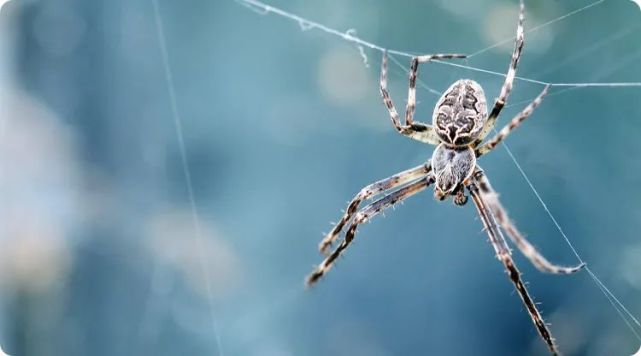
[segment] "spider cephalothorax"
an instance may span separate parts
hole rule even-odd
[[[564,267],[553,264],[540,254],[516,228],[498,199],[498,194],[492,189],[486,176],[476,162],[477,158],[493,150],[507,135],[527,118],[541,102],[547,92],[547,88],[491,139],[483,143],[504,106],[511,90],[524,41],[523,31],[524,7],[522,1],[514,50],[502,89],[489,114],[484,93],[480,85],[472,80],[459,80],[449,87],[437,102],[434,112],[432,126],[413,120],[416,103],[416,85],[419,63],[442,59],[465,58],[458,54],[437,54],[414,57],[410,65],[409,90],[404,124],[400,119],[387,89],[387,54],[383,56],[380,81],[380,90],[395,129],[403,135],[419,141],[437,146],[430,161],[364,187],[351,201],[341,219],[319,245],[321,252],[326,253],[328,249],[339,236],[342,229],[348,226],[344,239],[307,278],[308,285],[314,284],[331,268],[338,257],[344,252],[354,239],[357,227],[382,211],[424,190],[431,184],[435,183],[435,197],[441,201],[452,195],[455,204],[464,205],[467,200],[466,191],[470,193],[498,259],[502,262],[539,333],[551,352],[556,355],[558,351],[550,332],[535,304],[529,294],[511,257],[511,251],[501,231],[497,225],[497,221],[524,255],[541,271],[556,274],[567,274],[576,272],[584,266]],[[380,198],[359,210],[361,203],[376,196]]]
[[[484,126],[487,120],[487,108],[485,95],[480,85],[476,82],[472,80],[458,80],[446,90],[436,104],[433,115],[433,126],[440,139],[449,146],[464,146],[476,140],[481,133]]]
[[[467,146],[461,147],[449,147],[445,144],[440,144],[434,151],[431,162],[435,181],[435,198],[442,201],[456,190],[460,188],[464,181],[473,174],[476,163],[476,159],[474,151],[471,147]],[[462,201],[455,200],[456,205],[463,205],[466,200]]]

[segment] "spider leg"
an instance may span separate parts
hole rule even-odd
[[[466,55],[458,54],[433,54],[429,55],[417,56],[412,59],[410,66],[408,96],[405,117],[405,125],[412,125],[416,106],[416,84],[418,73],[418,68],[420,63],[428,62],[434,59],[438,60],[443,59],[466,58]]]
[[[515,129],[532,114],[535,109],[540,105],[547,93],[550,85],[546,85],[542,92],[527,106],[506,125],[491,139],[486,143],[476,149],[476,156],[478,157],[492,150]]]
[[[496,100],[477,142],[480,143],[489,133],[505,104],[512,89],[517,67],[521,54],[524,43],[524,29],[523,25],[524,21],[524,5],[522,0],[520,3],[520,10],[515,42],[515,46],[513,52],[510,65],[506,75],[505,81],[503,85],[499,96]]]
[[[520,276],[520,273],[513,261],[511,255],[509,248],[500,230],[497,226],[491,211],[479,190],[476,179],[472,178],[472,181],[466,183],[467,187],[470,192],[475,205],[483,223],[498,259],[502,262],[511,281],[513,283],[541,337],[547,345],[550,351],[554,355],[558,355],[559,352],[549,329],[532,299],[529,294]]]
[[[354,239],[358,225],[368,221],[382,211],[405,199],[422,191],[434,181],[433,177],[429,176],[404,187],[368,205],[356,213],[355,217],[346,233],[345,239],[341,243],[332,253],[328,255],[325,259],[307,278],[306,284],[310,286],[317,282],[325,273],[330,270],[336,260],[348,247]]]
[[[542,272],[557,274],[571,274],[577,272],[583,268],[585,264],[569,267],[556,265],[548,261],[519,231],[509,217],[506,211],[498,199],[498,194],[493,190],[487,177],[483,174],[478,174],[478,187],[482,196],[493,214],[510,238],[524,255],[525,255],[536,268]]]
[[[392,189],[411,182],[424,177],[431,171],[431,164],[429,160],[427,163],[418,166],[394,175],[376,182],[365,187],[355,196],[349,204],[344,214],[339,221],[334,227],[323,239],[319,245],[319,250],[324,254],[330,246],[338,237],[340,232],[358,210],[359,206],[363,201],[368,199],[387,190]]]
[[[418,67],[419,62],[424,62],[435,59],[465,58],[465,55],[453,54],[437,54],[424,56],[414,57],[410,69],[410,80],[405,119],[405,124],[401,124],[398,113],[389,94],[387,87],[387,52],[384,50],[381,66],[380,89],[383,100],[389,112],[392,123],[398,132],[415,140],[434,145],[438,145],[441,141],[430,125],[419,122],[413,122],[413,116],[415,111],[416,101],[416,83]]]

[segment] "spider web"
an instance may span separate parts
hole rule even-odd
[[[219,356],[224,356],[216,315],[213,304],[213,295],[210,274],[203,251],[204,240],[199,213],[194,192],[189,160],[187,156],[182,124],[182,120],[176,96],[173,75],[171,68],[162,19],[158,2],[158,0],[151,0],[156,28],[161,54],[162,62],[165,72],[165,78],[170,102],[169,103],[173,120],[182,166],[182,170],[186,186],[192,221],[192,226],[195,239],[196,251],[201,252],[197,254],[200,270],[204,277],[205,287],[211,323],[211,329],[214,336],[214,348]],[[148,312],[142,325],[149,323]],[[156,270],[154,274],[160,273]],[[152,300],[151,295],[148,300]]]
[[[390,59],[402,73],[407,73],[407,68],[395,57],[404,57],[411,58],[417,54],[384,47],[358,37],[355,30],[340,31],[322,24],[257,0],[234,0],[240,4],[261,15],[267,15],[272,14],[296,22],[302,31],[318,30],[354,44],[358,50],[363,60],[363,64],[368,67],[370,62],[365,49],[381,52],[387,51]],[[605,87],[610,88],[641,88],[641,82],[550,82],[527,77],[517,76],[516,80],[543,86],[548,85],[552,88],[560,88],[550,92],[548,96],[559,95],[574,90],[585,88]],[[641,342],[641,323],[602,281],[590,267],[586,265],[585,269],[593,282],[604,295],[634,336]],[[502,145],[534,195],[580,264],[585,262],[549,208],[507,144],[503,142]],[[606,0],[598,0],[541,24],[528,29],[524,33],[533,32],[591,9],[603,4]],[[504,73],[464,64],[436,60],[432,62],[448,66],[456,67],[501,77],[505,77]],[[619,38],[632,30],[628,29],[619,32],[607,39],[596,43],[576,55],[581,56],[597,49],[615,38]],[[467,61],[501,45],[514,41],[514,37],[510,37],[478,50],[467,56]],[[434,95],[440,95],[440,92],[430,87],[419,79],[419,85]],[[529,102],[534,98],[509,104],[507,108]]]

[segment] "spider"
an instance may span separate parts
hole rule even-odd
[[[569,267],[556,265],[548,261],[517,229],[500,202],[497,194],[492,188],[484,172],[476,162],[479,157],[491,151],[528,117],[542,101],[550,86],[546,86],[540,94],[493,137],[484,143],[502,110],[511,91],[524,42],[524,5],[521,0],[515,45],[508,70],[500,93],[488,115],[485,95],[481,86],[475,81],[466,79],[456,81],[441,96],[434,109],[431,126],[413,120],[416,103],[416,83],[419,64],[434,60],[464,58],[462,54],[438,54],[418,56],[411,59],[408,97],[404,125],[401,121],[387,89],[387,52],[383,53],[380,80],[380,90],[394,127],[401,134],[415,140],[436,146],[431,159],[425,163],[364,187],[351,201],[341,219],[320,243],[319,248],[322,253],[327,253],[332,244],[337,240],[342,229],[350,224],[342,241],[307,278],[307,286],[313,285],[331,268],[338,257],[346,250],[353,240],[358,226],[372,218],[385,209],[424,190],[431,184],[435,186],[434,195],[437,200],[444,200],[452,195],[454,204],[464,206],[468,200],[466,189],[471,196],[498,259],[502,262],[511,281],[514,285],[540,335],[552,354],[557,355],[558,350],[553,337],[520,277],[520,273],[513,261],[510,250],[496,220],[514,243],[536,268],[543,272],[558,274],[570,274],[579,271],[585,264]],[[360,203],[381,194],[385,195],[359,210]]]

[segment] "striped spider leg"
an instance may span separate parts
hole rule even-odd
[[[319,266],[318,265],[308,277],[306,281],[307,286],[311,286],[319,280],[323,275],[329,271],[338,257],[349,247],[355,236],[358,225],[359,225],[369,220],[384,210],[403,200],[408,198],[422,191],[434,182],[434,178],[430,173],[421,179],[405,186],[385,196],[366,206],[355,214],[350,226],[347,231],[344,239],[339,246],[326,257]]]
[[[424,177],[430,172],[431,168],[430,161],[426,163],[394,175],[388,178],[376,182],[365,187],[352,199],[340,220],[333,228],[323,239],[319,245],[319,249],[321,253],[325,254],[334,241],[337,239],[342,229],[351,219],[357,211],[361,203],[377,195],[419,179]]]
[[[519,17],[515,42],[515,46],[512,55],[511,60],[505,80],[498,98],[497,98],[484,126],[483,129],[476,142],[477,145],[487,136],[494,125],[508,98],[511,91],[512,90],[517,68],[521,55],[524,44],[524,12],[525,10],[523,1],[521,0],[520,5]]]
[[[381,65],[380,86],[380,90],[384,103],[388,110],[392,123],[396,130],[402,134],[415,140],[434,145],[438,145],[440,140],[431,126],[420,122],[414,122],[413,117],[415,112],[416,102],[416,83],[419,63],[427,62],[436,59],[443,59],[466,58],[466,56],[461,54],[436,54],[413,57],[410,65],[409,84],[407,103],[405,115],[405,123],[401,124],[398,113],[395,107],[387,89],[387,52],[384,51]]]
[[[550,262],[521,234],[509,217],[507,212],[498,199],[498,195],[491,186],[487,177],[483,174],[479,173],[476,177],[477,181],[477,186],[483,199],[498,222],[512,241],[519,249],[538,270],[542,272],[554,274],[571,274],[577,272],[585,266],[585,264],[570,267],[557,265]]]
[[[483,222],[484,227],[498,259],[502,262],[511,281],[514,285],[522,300],[538,332],[545,342],[553,355],[558,355],[559,351],[548,327],[544,321],[538,309],[529,294],[520,276],[521,274],[514,263],[510,250],[502,234],[495,221],[490,207],[487,203],[484,196],[480,192],[479,187],[479,178],[483,175],[483,171],[477,170],[466,185],[479,214]]]
[[[487,153],[494,149],[500,143],[515,129],[532,114],[535,109],[539,106],[548,92],[550,85],[546,85],[540,94],[527,106],[519,113],[493,137],[485,143],[476,149],[476,155],[478,157]]]

